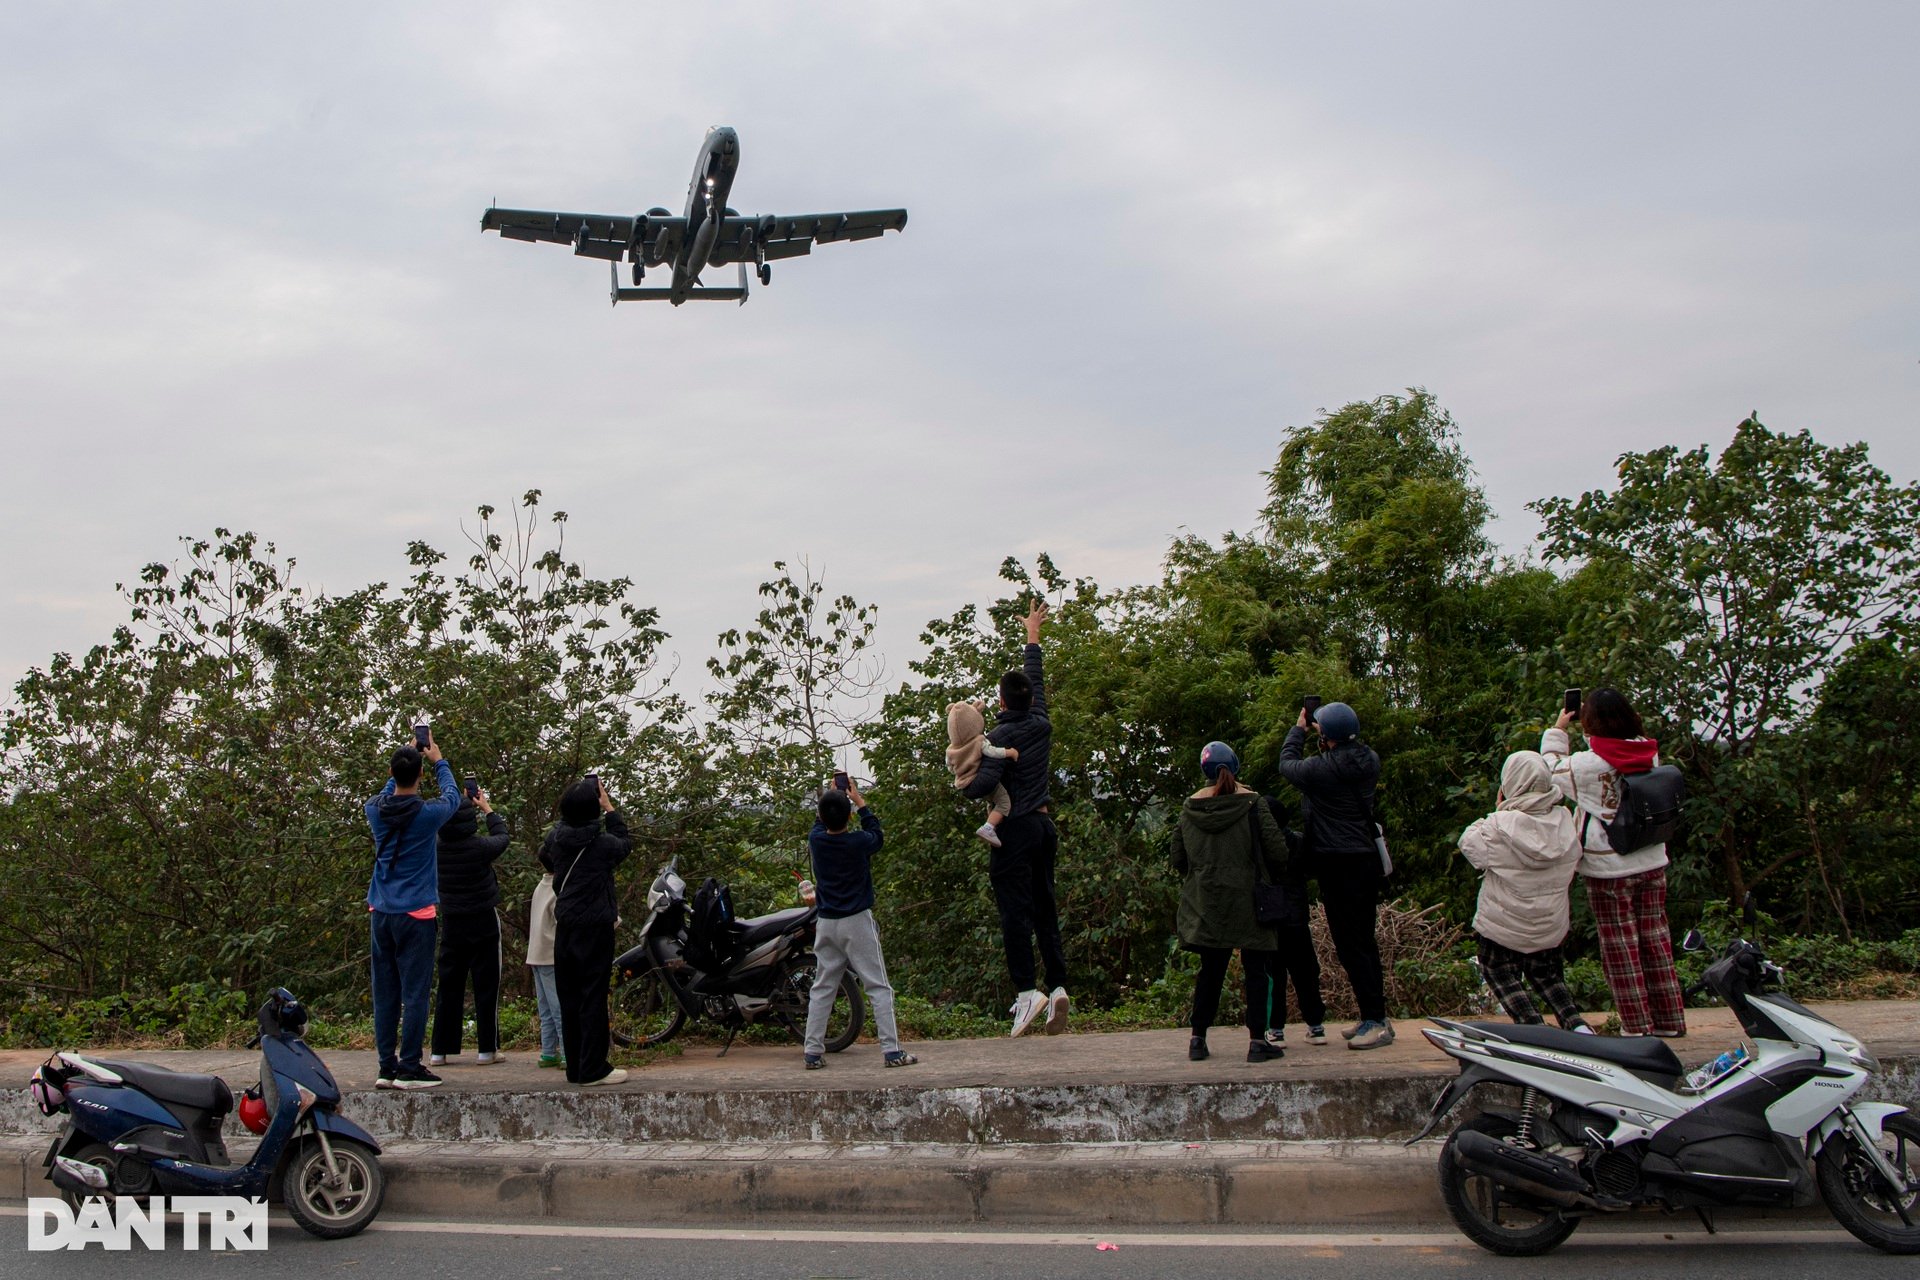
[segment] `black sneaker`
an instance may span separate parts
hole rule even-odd
[[[417,1090],[435,1087],[442,1083],[442,1078],[423,1067],[411,1071],[401,1070],[392,1077],[392,1088],[399,1090]]]
[[[822,1055],[810,1054],[803,1054],[803,1065],[805,1070],[812,1070],[823,1069],[826,1065]]]
[[[1211,1056],[1204,1036],[1195,1035],[1190,1038],[1188,1053],[1189,1061],[1205,1061]]]
[[[1262,1039],[1250,1041],[1247,1059],[1249,1063],[1261,1063],[1280,1060],[1285,1056],[1285,1048]]]

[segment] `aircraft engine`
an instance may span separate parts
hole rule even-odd
[[[663,207],[656,206],[647,210],[647,217],[668,217],[672,216],[670,210]]]

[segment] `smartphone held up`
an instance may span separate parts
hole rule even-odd
[[[1563,709],[1566,713],[1577,716],[1581,709],[1583,702],[1583,690],[1579,688],[1569,688],[1563,692]]]

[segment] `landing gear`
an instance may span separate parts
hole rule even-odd
[[[643,263],[637,260],[632,263],[632,282],[634,286],[640,286],[643,280],[645,271]]]
[[[759,280],[763,287],[770,285],[771,275],[771,265],[766,263],[762,263],[758,265],[757,272]]]

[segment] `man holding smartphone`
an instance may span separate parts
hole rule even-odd
[[[1012,805],[998,829],[1001,845],[990,852],[989,875],[998,910],[1007,965],[1017,995],[1012,1010],[1012,1036],[1022,1036],[1043,1013],[1048,1034],[1066,1031],[1070,1002],[1054,879],[1059,834],[1050,813],[1051,735],[1039,638],[1049,607],[1036,596],[1023,622],[1027,637],[1021,669],[1005,672],[999,683],[999,715],[987,739],[996,747],[1017,749],[1018,759],[983,757],[972,781],[962,789],[967,799],[982,799],[1004,784]],[[1043,993],[1037,986],[1034,950],[1036,938],[1051,992]]]
[[[418,726],[415,743],[402,748],[391,757],[389,783],[364,806],[374,842],[375,858],[368,893],[374,1033],[379,1059],[376,1087],[409,1090],[433,1087],[441,1082],[421,1061],[433,972],[438,909],[437,834],[458,810],[462,799],[452,771],[426,726]],[[429,802],[419,795],[423,763],[433,764],[438,794]]]
[[[883,847],[884,835],[880,822],[846,772],[837,772],[817,803],[818,818],[808,837],[817,915],[814,949],[817,963],[804,1039],[803,1064],[809,1070],[825,1067],[825,1033],[843,976],[850,969],[859,980],[872,1004],[885,1067],[902,1067],[915,1064],[918,1058],[900,1048],[891,987],[872,910],[876,897],[871,871],[872,857]],[[853,817],[858,816],[859,830],[852,829]]]

